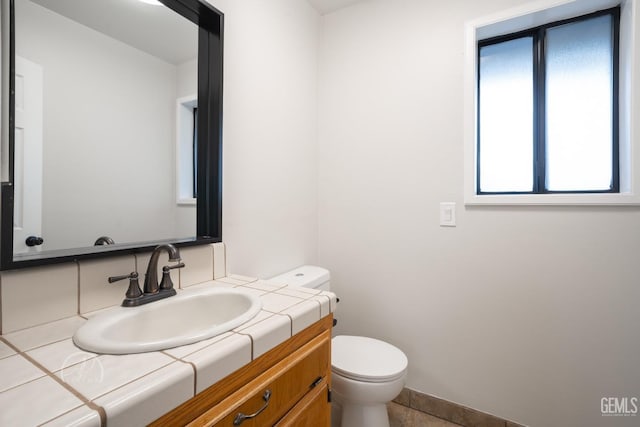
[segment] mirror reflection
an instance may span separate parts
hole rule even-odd
[[[185,238],[196,235],[196,217],[193,158],[194,126],[197,116],[197,61],[198,27],[166,7],[133,0],[15,0],[15,38],[16,66],[14,245],[14,254],[93,246],[100,238],[103,245]]]

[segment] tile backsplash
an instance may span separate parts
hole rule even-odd
[[[182,252],[183,259],[188,259],[191,261],[182,268],[178,270],[180,278],[180,286],[183,288],[199,283],[207,281],[214,280],[214,261],[213,248],[209,246],[209,251],[205,251],[200,247],[194,247],[186,248],[180,252]]]
[[[2,326],[2,334],[63,318],[72,316],[78,313],[78,265],[73,263],[2,272],[0,278],[0,293]]]
[[[119,304],[124,297],[128,284],[128,280],[108,284],[107,277],[127,274],[133,271],[139,271],[141,288],[150,254],[141,254],[75,262],[25,269],[0,272],[0,333],[5,334],[53,321]],[[215,244],[180,248],[181,255],[186,267],[170,272],[175,288],[183,288],[199,283],[226,276],[226,259],[224,242]],[[164,265],[161,258],[160,268]],[[160,271],[158,278],[162,277]]]
[[[115,305],[121,302],[128,287],[128,280],[124,280],[112,283],[108,283],[108,276],[124,275],[136,271],[136,266],[135,257],[131,255],[120,257],[112,257],[96,260],[81,261],[78,263],[79,273],[79,309],[78,313],[82,314]],[[141,279],[144,279],[144,272],[139,271]],[[141,285],[143,280],[140,280]]]

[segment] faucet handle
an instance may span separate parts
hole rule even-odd
[[[131,273],[126,275],[114,276],[108,277],[108,282],[111,283],[112,283],[129,278],[132,278],[135,274],[137,278],[138,273],[137,272],[133,272]]]
[[[139,285],[138,278],[139,277],[138,273],[134,271],[127,275],[115,276],[109,277],[108,280],[109,283],[113,283],[118,281],[123,280],[128,278],[130,280],[128,288],[126,292],[126,298],[130,300],[131,299],[139,298],[143,294],[141,289]]]
[[[184,263],[179,263],[172,266],[164,266],[162,270],[163,270],[163,274],[161,282],[159,286],[160,291],[173,289],[173,283],[170,276],[170,270],[175,269],[186,267]]]

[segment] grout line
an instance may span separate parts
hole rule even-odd
[[[292,316],[288,314],[283,314],[286,315],[288,318],[289,316],[290,333],[290,337],[293,337],[293,318]]]
[[[255,360],[254,353],[254,343],[253,336],[250,334],[239,332],[235,332],[239,335],[241,335],[249,337],[251,344],[251,361]],[[258,323],[260,323],[259,321]]]
[[[224,277],[227,277],[229,274],[227,262],[227,251],[226,244],[223,243],[223,242],[219,242],[222,243],[223,251],[223,258]]]
[[[54,418],[48,420],[40,424],[38,424],[38,427],[44,426],[48,424],[53,421],[57,420],[62,417],[86,405],[82,404],[82,405],[75,407],[63,413],[62,413]]]
[[[215,280],[215,251],[213,245],[214,244],[209,244],[208,246],[211,252],[210,251],[211,261],[211,280]]]
[[[24,331],[30,329],[47,325],[69,319],[78,317],[82,317],[84,316],[79,316],[76,314],[64,317],[46,321],[33,325],[28,326],[15,330],[1,334],[3,336],[4,336]]]
[[[180,361],[182,360],[166,352],[164,351],[166,350],[160,350],[159,352],[175,360],[176,361]]]
[[[45,347],[50,345],[59,343],[67,340],[73,338],[71,337],[66,337],[68,338],[63,338],[58,340],[49,342],[24,350],[25,353],[28,352]],[[96,353],[86,352],[89,354],[94,354],[98,355]]]
[[[50,378],[51,378],[90,408],[98,412],[100,419],[101,427],[107,427],[107,422],[106,412],[103,408],[87,398],[68,384],[51,372],[45,367],[38,362],[29,355],[23,352],[3,337],[0,337],[0,340],[7,345],[42,371]]]
[[[79,316],[81,312],[80,309],[81,303],[81,299],[80,292],[81,294],[80,274],[80,266],[79,262],[76,262],[77,270],[77,313]]]
[[[415,409],[414,406],[414,390],[410,389],[408,389],[409,393],[409,406],[410,408]]]
[[[48,376],[47,375],[46,373],[42,373],[42,375],[35,378],[30,379],[21,383],[17,384],[2,390],[0,393],[1,394],[5,393],[20,387],[24,385],[32,383],[40,380]],[[16,354],[11,355],[6,358],[1,359],[4,360],[10,357],[22,356],[22,355],[18,353],[14,353]]]
[[[271,312],[263,309],[260,311],[263,311],[270,314],[269,316],[265,318],[250,325],[243,327],[243,325],[238,326],[238,328],[242,327],[242,328],[243,329],[238,329],[236,328],[231,330],[231,332],[236,333],[240,333],[244,335],[251,335],[241,332],[247,329],[262,323],[270,319],[278,313]],[[250,319],[250,320],[245,323],[248,323],[254,319]],[[254,318],[258,316],[259,313],[254,317]]]
[[[178,358],[164,351],[160,351],[162,353],[178,362],[182,362],[182,363],[190,365],[193,371],[194,376],[193,387],[193,396],[195,397],[197,393],[196,394],[197,386],[197,369],[195,364],[191,362]],[[203,348],[203,349],[208,347],[208,346]],[[187,354],[185,357],[188,356]]]
[[[193,394],[194,398],[197,395],[198,371],[196,366],[195,363],[184,361],[181,362],[186,363],[190,365],[193,371],[194,376],[193,387]]]
[[[230,335],[212,342],[203,347],[186,354],[181,357],[187,357],[204,350],[214,345],[222,342],[231,337],[235,333],[233,330],[231,330],[210,338],[209,339],[212,339],[220,335],[228,333],[229,331],[232,335]],[[183,362],[188,363],[192,363],[187,361],[186,361],[181,358],[176,357],[168,353],[165,353],[165,350],[161,350],[160,352],[170,357]],[[192,344],[194,344],[204,341],[209,340],[205,339]],[[191,345],[191,344],[188,344],[184,346]]]

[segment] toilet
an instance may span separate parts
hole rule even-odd
[[[403,352],[391,344],[372,338],[357,336],[342,335],[332,338],[332,427],[389,427],[389,422],[386,405],[400,393],[405,385],[408,360]],[[330,291],[330,276],[329,271],[321,267],[305,265],[270,279],[273,283],[286,283],[291,285]]]

